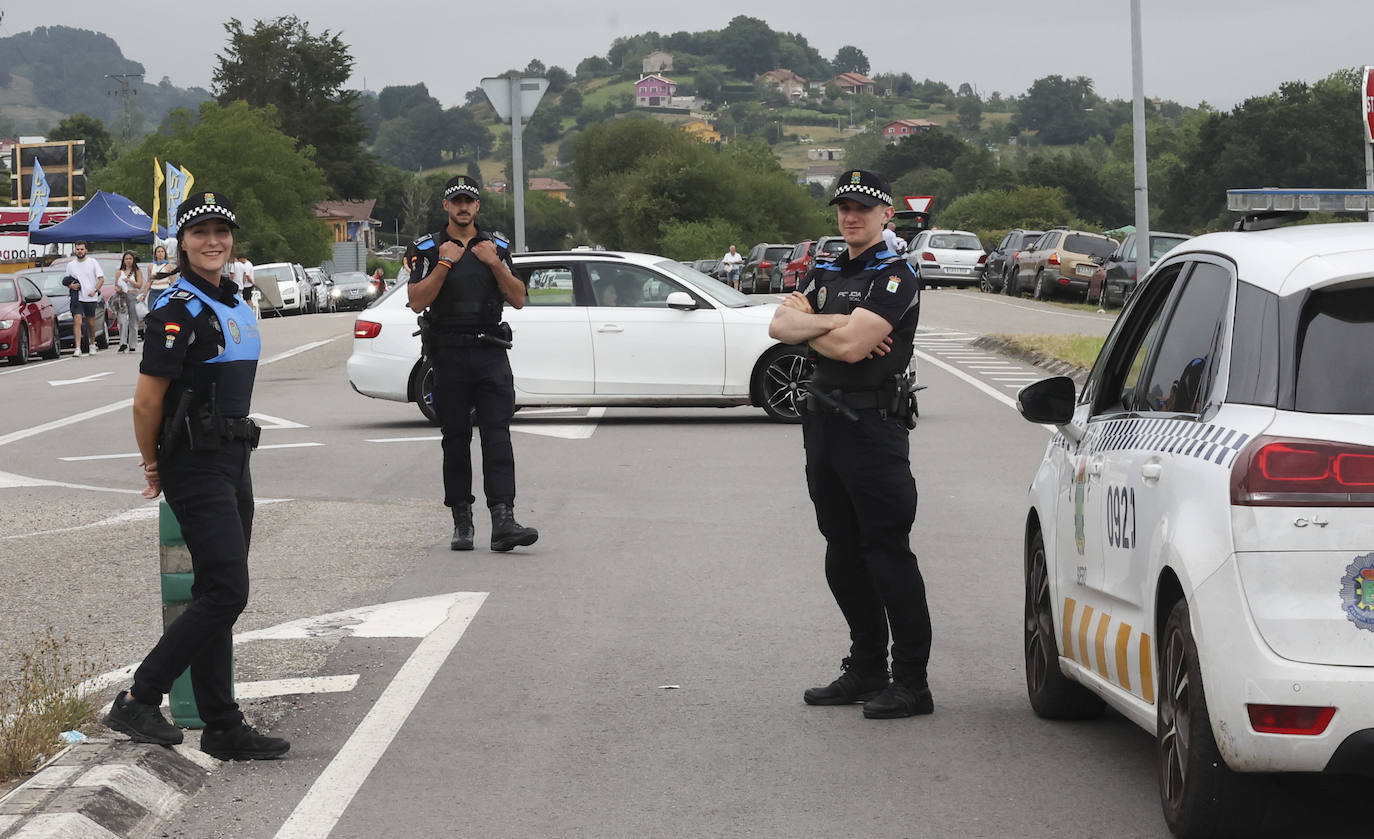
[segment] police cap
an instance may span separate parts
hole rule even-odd
[[[874,172],[856,169],[843,172],[836,181],[836,188],[829,204],[833,205],[842,199],[848,199],[869,207],[880,205],[892,206],[891,188],[886,180]]]
[[[236,215],[230,202],[221,194],[213,192],[203,192],[189,197],[179,206],[176,222],[177,230],[185,229],[188,225],[194,225],[210,219],[218,219],[228,222],[231,228],[238,228]]]
[[[456,175],[446,183],[443,196],[445,200],[450,200],[461,194],[466,194],[480,200],[481,184],[475,179],[467,175]]]

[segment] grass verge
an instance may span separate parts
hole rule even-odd
[[[0,684],[0,782],[15,779],[33,770],[61,747],[60,734],[93,722],[95,714],[93,697],[79,693],[78,686],[95,673],[91,665],[83,663],[81,646],[67,637],[59,637],[49,628],[15,653],[18,666],[16,676]]]
[[[1105,340],[1103,337],[1084,335],[1022,335],[994,334],[989,337],[1005,342],[1011,348],[1024,351],[1033,352],[1087,369],[1091,368]]]

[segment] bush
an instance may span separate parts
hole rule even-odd
[[[65,636],[58,639],[49,628],[17,652],[18,674],[6,683],[0,683],[0,782],[16,778],[37,768],[45,757],[53,755],[62,746],[58,735],[93,721],[95,709],[89,695],[80,690],[83,681],[94,674],[92,666],[80,662],[80,647]]]

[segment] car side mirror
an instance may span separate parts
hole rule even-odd
[[[669,293],[666,299],[666,305],[670,308],[685,311],[694,310],[698,308],[696,302],[689,293],[679,291]]]
[[[43,299],[43,295],[40,293],[27,293],[24,298],[25,302],[30,303],[34,303],[39,302]]]
[[[1033,383],[1021,389],[1017,396],[1017,406],[1023,417],[1032,423],[1064,426],[1072,420],[1075,408],[1075,385],[1072,379],[1066,376],[1057,376]]]

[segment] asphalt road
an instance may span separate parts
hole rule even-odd
[[[1152,737],[1113,713],[1091,724],[1054,724],[1034,718],[1023,695],[1021,524],[1026,486],[1043,452],[1048,432],[1022,420],[1006,401],[1036,370],[969,351],[966,340],[986,332],[1106,332],[1111,318],[1005,298],[942,290],[923,297],[920,422],[911,439],[920,500],[913,542],[926,577],[936,635],[930,676],[938,710],[929,718],[865,721],[858,708],[811,708],[800,702],[803,688],[833,679],[847,647],[844,625],[823,581],[822,547],[804,485],[799,428],[769,423],[758,409],[521,412],[515,423],[519,519],[542,532],[534,547],[500,555],[483,550],[490,523],[478,519],[478,551],[461,555],[446,550],[450,523],[440,502],[439,443],[415,407],[356,396],[344,376],[352,315],[269,320],[254,407],[268,426],[253,464],[259,506],[252,553],[253,595],[238,629],[245,632],[340,610],[463,592],[449,619],[408,638],[384,628],[366,637],[330,630],[237,646],[239,681],[356,675],[352,689],[244,700],[251,719],[293,740],[287,761],[224,766],[166,831],[168,836],[623,836],[1162,837]],[[50,625],[94,674],[136,662],[160,631],[154,509],[140,497],[128,409],[135,359],[105,352],[0,373],[0,551],[7,573],[0,639],[10,651]]]

